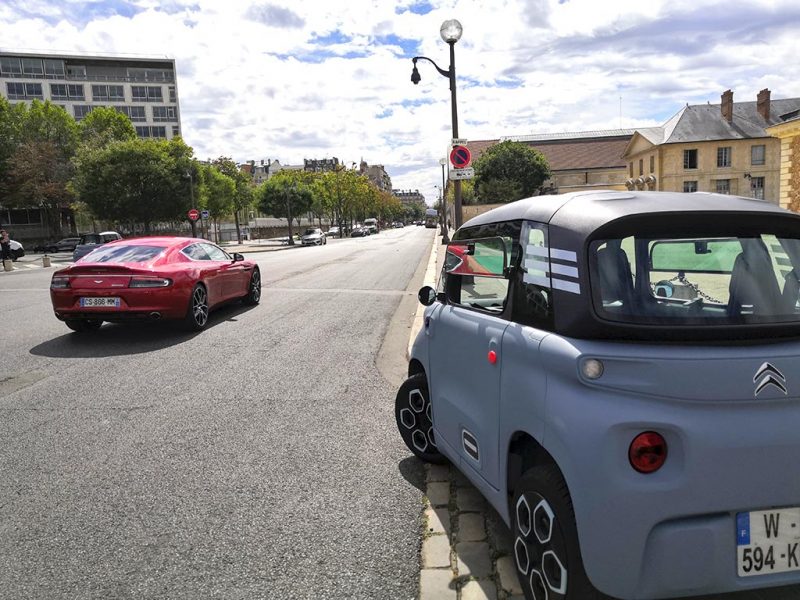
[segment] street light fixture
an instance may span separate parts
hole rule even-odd
[[[416,85],[422,80],[417,67],[417,60],[425,60],[431,63],[441,75],[449,79],[451,96],[452,139],[458,139],[458,127],[456,93],[456,79],[454,46],[460,40],[463,30],[459,21],[452,19],[443,22],[440,29],[440,34],[444,42],[450,46],[450,65],[448,70],[441,69],[431,58],[420,56],[412,58],[413,65],[411,79],[412,83]],[[455,213],[455,224],[456,228],[460,227],[462,222],[462,205],[461,180],[456,179],[454,183]]]

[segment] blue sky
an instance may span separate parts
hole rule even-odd
[[[438,34],[443,20],[457,18],[465,31],[455,48],[460,135],[468,139],[494,139],[501,136],[659,125],[687,103],[718,103],[721,92],[732,88],[735,101],[754,100],[760,88],[770,87],[773,98],[800,97],[800,74],[796,52],[800,18],[800,4],[795,0],[604,0],[401,0],[389,3],[376,0],[284,2],[276,0],[3,0],[0,4],[0,43],[4,49],[175,57],[184,137],[200,158],[228,155],[239,161],[269,159],[297,165],[305,158],[337,157],[346,164],[363,159],[370,164],[383,164],[398,189],[419,189],[432,204],[442,177],[439,164],[451,137],[449,82],[427,61],[417,63],[422,80],[415,87],[410,80],[413,56],[428,56],[444,69],[449,67],[449,50]]]

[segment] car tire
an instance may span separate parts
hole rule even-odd
[[[411,452],[420,459],[425,462],[436,464],[444,464],[448,462],[447,458],[438,451],[434,438],[429,391],[426,377],[423,372],[409,377],[401,386],[397,393],[395,405],[395,413],[397,426],[403,440]]]
[[[248,286],[248,291],[242,300],[245,305],[255,306],[255,305],[259,304],[261,295],[261,285],[260,272],[258,268],[254,268]]]
[[[595,589],[589,581],[584,569],[580,552],[576,525],[572,503],[566,483],[555,464],[531,468],[518,481],[510,507],[512,535],[514,539],[513,552],[518,576],[526,599],[547,598],[551,600],[600,600],[607,597]]]
[[[206,287],[201,284],[196,284],[193,289],[190,297],[186,315],[184,319],[184,326],[189,331],[200,331],[204,329],[208,323],[209,313],[208,297]]]
[[[327,237],[323,238],[323,245],[326,245],[327,243],[327,238],[325,238]]]
[[[103,323],[103,320],[75,319],[68,319],[64,321],[68,328],[75,332],[82,333],[94,332],[100,329]]]

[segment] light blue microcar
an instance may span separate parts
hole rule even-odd
[[[409,377],[398,392],[395,412],[400,433],[413,454],[428,462],[452,462],[478,488],[505,519],[513,533],[513,555],[527,599],[567,600],[668,598],[800,584],[800,215],[762,201],[717,194],[607,191],[535,197],[503,206],[466,222],[450,242],[437,288],[423,287],[424,325],[410,352]]]

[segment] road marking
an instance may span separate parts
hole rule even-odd
[[[364,289],[330,288],[300,288],[270,287],[267,285],[262,288],[262,295],[264,292],[269,293],[275,291],[303,293],[348,293],[357,294],[380,295],[396,296],[403,295],[414,295],[404,290],[386,290]]]

